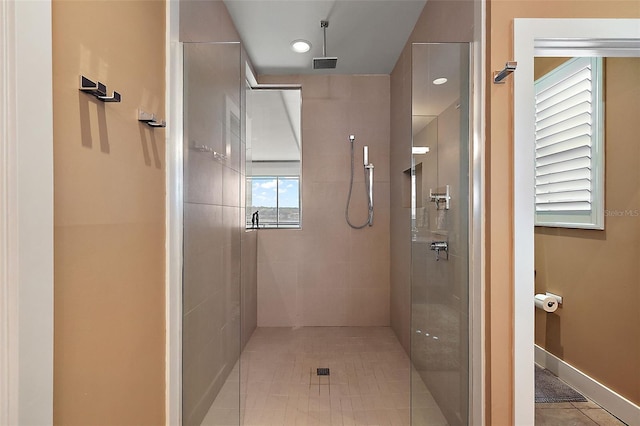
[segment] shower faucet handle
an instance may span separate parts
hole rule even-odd
[[[446,241],[435,241],[430,243],[430,250],[432,250],[436,252],[436,261],[439,261],[440,256],[439,258],[440,251],[444,251],[446,254],[446,260],[448,260],[448,242]]]

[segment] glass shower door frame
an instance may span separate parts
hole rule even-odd
[[[449,424],[467,424],[478,415],[478,400],[483,397],[473,394],[478,388],[478,375],[482,372],[472,355],[479,352],[478,343],[473,334],[478,327],[473,324],[478,303],[475,266],[472,261],[479,262],[479,256],[472,255],[478,250],[473,244],[478,232],[474,227],[479,227],[477,211],[478,187],[473,184],[477,178],[474,167],[478,167],[477,156],[477,141],[473,138],[472,127],[471,103],[474,99],[471,91],[472,47],[469,43],[413,43],[413,68],[414,77],[413,95],[416,95],[417,50],[422,46],[431,46],[434,52],[447,56],[446,50],[458,45],[461,50],[460,59],[459,101],[455,106],[460,118],[458,124],[459,140],[463,142],[459,148],[458,157],[462,165],[457,186],[440,181],[437,158],[435,162],[435,181],[424,176],[434,172],[434,164],[424,163],[430,154],[412,156],[412,305],[411,320],[412,399],[412,424],[424,424],[418,407],[421,403],[419,397],[420,369],[429,389],[429,385]],[[433,276],[434,267],[441,270],[445,262],[461,263],[459,271],[448,267],[434,275],[451,274],[445,287],[435,279],[423,276],[426,286],[417,286],[416,268],[425,268],[425,262],[430,263]],[[441,379],[447,374],[446,369],[455,371],[451,357],[455,357],[455,353],[438,358],[438,350],[444,351],[448,344],[451,349],[458,345],[458,355],[462,364],[458,366],[459,385],[452,385],[450,380]],[[433,298],[456,299],[451,288],[456,280],[464,285],[455,303],[466,305],[458,313],[445,303],[433,303]],[[458,235],[439,226],[449,222],[455,209],[459,209],[458,223],[464,231]],[[431,91],[432,80],[442,76],[437,67],[430,66],[427,91]],[[458,386],[459,411],[449,403],[457,398],[451,392]],[[451,328],[457,317],[459,331],[446,336],[447,327]],[[418,321],[418,309],[422,305],[427,311],[420,313],[424,320]],[[439,130],[431,131],[437,141],[448,136],[438,136]],[[438,145],[431,147],[431,156],[438,155]],[[428,58],[433,63],[443,62],[442,58]],[[461,333],[458,343],[452,341],[452,336]],[[422,293],[423,304],[416,304],[416,299]],[[451,114],[451,105],[441,113]],[[437,118],[429,125],[439,127]],[[464,251],[456,250],[460,243],[464,245]],[[413,99],[413,112],[419,109]],[[429,213],[429,203],[436,205]],[[431,229],[425,225],[425,220],[431,224]],[[445,153],[446,157],[451,157],[451,152]],[[451,290],[450,295],[443,294]]]
[[[218,419],[226,424],[241,424],[240,389],[240,358],[242,334],[241,301],[241,244],[244,231],[244,153],[242,148],[243,122],[241,111],[243,101],[243,52],[240,42],[181,43],[183,63],[183,118],[181,151],[182,167],[182,231],[181,356],[181,424],[198,425],[204,420]]]

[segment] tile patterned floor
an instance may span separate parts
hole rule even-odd
[[[242,418],[240,424],[249,426],[292,425],[308,426],[323,425],[396,425],[401,426],[410,425],[410,361],[389,327],[305,327],[296,329],[286,328],[258,328],[243,351],[239,372],[236,367],[205,418],[202,425],[239,425],[238,411]],[[428,390],[418,375],[414,373],[414,416],[429,425],[448,425]],[[330,387],[328,378],[315,375],[316,368],[330,368]],[[238,374],[242,375],[238,390]]]
[[[557,426],[561,425],[574,426],[624,426],[625,424],[614,416],[592,401],[586,402],[543,403],[535,403],[535,422],[536,426]]]
[[[389,327],[306,327],[302,328],[258,328],[243,351],[240,364],[235,367],[202,423],[203,426],[236,425],[255,426],[378,425],[409,426],[411,416],[410,387],[413,386],[413,411],[414,425],[447,426],[446,420],[418,374],[410,370],[409,359]],[[622,422],[593,402],[535,404],[535,426],[625,426]],[[318,383],[318,377],[310,374],[323,367],[330,368],[331,387],[325,377]]]

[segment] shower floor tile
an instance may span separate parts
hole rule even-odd
[[[409,359],[389,327],[305,327],[301,328],[257,328],[242,353],[240,363],[236,365],[201,425],[253,425],[257,426],[374,425],[410,426],[410,380],[421,380],[418,374],[411,374]],[[431,425],[448,425],[426,387],[420,382],[420,398],[426,408],[413,413]],[[330,368],[330,376],[321,376],[318,384],[317,368]],[[240,377],[240,395],[238,399],[238,377]]]

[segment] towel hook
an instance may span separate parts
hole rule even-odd
[[[139,109],[138,112],[138,121],[146,123],[149,126],[155,128],[162,128],[166,127],[166,122],[163,120],[157,120],[157,119],[154,113],[149,113]]]
[[[510,61],[505,63],[505,67],[500,71],[494,71],[493,80],[494,84],[503,84],[505,83],[504,79],[517,69],[517,61]]]
[[[114,91],[112,96],[107,96],[107,90],[106,85],[98,81],[94,82],[88,78],[81,75],[80,78],[80,86],[79,90],[85,92],[94,96],[103,102],[121,102],[121,96],[119,92]]]

